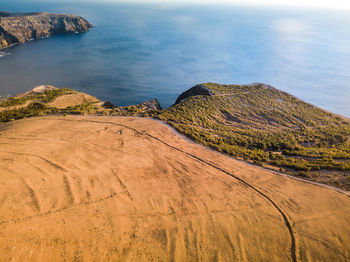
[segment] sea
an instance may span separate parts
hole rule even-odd
[[[171,106],[181,92],[197,84],[208,82],[231,84],[265,83],[287,92],[326,110],[350,117],[350,12],[346,10],[263,6],[184,4],[158,3],[148,4],[106,3],[73,3],[69,1],[37,1],[0,0],[0,11],[25,12],[42,11],[58,13],[78,14],[84,17],[94,25],[93,29],[87,33],[55,36],[47,39],[40,39],[6,49],[1,51],[0,63],[0,96],[14,95],[44,84],[49,84],[60,88],[67,87],[91,94],[105,101],[109,101],[119,106],[134,104],[157,97],[163,107]]]

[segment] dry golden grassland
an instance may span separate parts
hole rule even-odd
[[[188,261],[350,261],[350,196],[331,189],[292,179],[244,162],[193,143],[185,139],[160,122],[144,118],[89,116],[45,116],[11,122],[0,126],[0,261]]]

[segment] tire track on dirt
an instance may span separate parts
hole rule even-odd
[[[227,175],[235,179],[251,189],[260,195],[273,205],[275,209],[279,212],[283,219],[284,223],[288,230],[290,236],[291,242],[291,246],[290,250],[291,254],[291,259],[293,262],[297,262],[296,253],[296,241],[291,222],[289,220],[285,212],[268,196],[260,190],[254,186],[244,180],[233,174],[203,159],[176,147],[171,145],[164,141],[152,135],[145,132],[142,132],[136,129],[123,124],[120,124],[109,121],[86,120],[82,119],[76,120],[72,119],[52,118],[43,118],[39,120],[57,120],[75,122],[83,122],[104,124],[108,124],[125,128],[131,130],[140,135],[147,136],[161,143],[166,146],[184,154],[196,160],[214,168],[214,169],[218,170]]]
[[[335,247],[333,243],[332,243],[327,240],[320,238],[322,237],[315,236],[309,233],[303,232],[298,232],[297,234],[301,236],[309,239],[313,241],[322,245],[328,249],[332,250],[332,251],[341,255],[346,261],[350,261],[350,258],[348,257],[344,254],[336,247]]]
[[[236,209],[230,208],[232,209],[227,209],[209,210],[202,212],[201,211],[185,212],[181,213],[177,212],[176,213],[172,210],[171,212],[166,212],[144,213],[135,213],[131,214],[123,213],[115,213],[115,216],[128,217],[134,219],[139,219],[159,217],[174,217],[179,218],[191,216],[219,214],[234,212],[240,212],[240,209]],[[130,192],[123,191],[121,192],[116,192],[111,194],[106,197],[90,201],[81,201],[77,203],[70,206],[66,206],[55,210],[51,210],[22,218],[5,220],[4,221],[0,221],[0,225],[4,225],[9,223],[13,223],[17,224],[25,222],[37,217],[41,217],[48,216],[54,214],[63,212],[75,207],[88,206],[93,204],[100,203],[106,200],[112,199],[118,195],[126,195],[129,199],[128,193]]]
[[[42,160],[50,165],[55,168],[62,171],[66,172],[68,171],[59,165],[41,156],[34,154],[22,152],[3,151],[1,149],[0,152],[12,154],[19,155],[26,155],[38,158]]]
[[[68,204],[71,205],[73,204],[75,200],[73,192],[69,181],[66,175],[63,176],[64,189],[68,200]]]
[[[97,199],[93,201],[87,202],[82,201],[76,204],[75,204],[68,206],[63,207],[55,210],[49,211],[34,215],[25,217],[24,218],[5,220],[7,221],[0,221],[0,225],[2,225],[10,223],[18,223],[25,222],[37,217],[41,217],[62,212],[68,209],[69,209],[80,206],[88,206],[94,204],[99,203],[106,200],[111,199],[118,195],[118,194],[122,194],[125,192],[113,193],[112,194],[107,196],[107,197]]]
[[[40,208],[39,201],[38,197],[37,197],[35,192],[32,187],[30,187],[28,183],[22,178],[21,179],[21,180],[24,185],[28,191],[32,201],[31,200],[31,204],[34,208],[35,206],[36,211],[40,212]]]

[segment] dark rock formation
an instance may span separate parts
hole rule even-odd
[[[153,100],[144,101],[144,102],[140,104],[140,106],[145,108],[145,111],[150,110],[162,110],[162,109],[158,100],[156,99],[151,99]]]
[[[106,102],[104,102],[102,106],[102,107],[108,109],[112,109],[116,107],[109,101]]]
[[[153,100],[148,100],[143,102],[139,104],[127,106],[122,106],[118,107],[119,109],[123,110],[133,107],[137,108],[137,111],[142,112],[144,112],[152,110],[162,110],[162,109],[158,100],[156,99],[151,99]],[[108,109],[112,109],[116,108],[116,106],[109,101],[102,103],[102,107]]]
[[[179,104],[180,103],[186,99],[192,96],[201,95],[203,95],[212,96],[212,92],[206,87],[202,85],[197,85],[193,87],[182,93],[177,99],[175,103],[175,104]]]
[[[88,31],[92,26],[88,21],[81,17],[76,15],[66,15],[43,13],[17,14],[13,14],[5,12],[0,12],[0,49],[8,47],[12,45],[26,42],[38,38],[44,38],[52,35],[84,32]]]
[[[10,13],[8,12],[4,12],[0,11],[0,17],[6,17],[10,16]]]

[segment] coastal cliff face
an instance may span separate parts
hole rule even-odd
[[[44,13],[20,14],[12,14],[6,13],[6,15],[0,15],[0,49],[8,47],[12,45],[26,42],[38,38],[48,37],[57,34],[65,34],[83,32],[88,31],[92,26],[88,21],[81,17],[76,15],[64,15]]]

